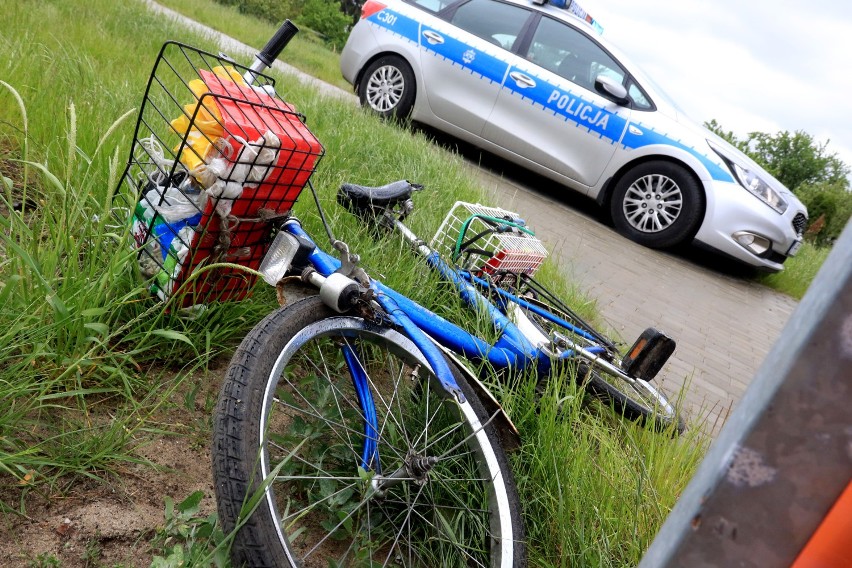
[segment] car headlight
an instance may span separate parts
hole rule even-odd
[[[753,172],[731,161],[730,166],[740,184],[746,189],[764,202],[780,214],[784,213],[788,206],[787,202],[773,189],[757,175]]]
[[[710,147],[719,155],[731,171],[740,185],[780,214],[782,214],[786,211],[788,204],[785,199],[758,175],[747,168],[738,164],[718,150],[711,142]]]

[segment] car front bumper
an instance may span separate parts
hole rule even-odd
[[[742,262],[768,271],[781,271],[786,259],[794,254],[802,236],[794,223],[796,215],[800,215],[798,221],[802,231],[806,220],[806,212],[795,203],[790,204],[784,214],[779,214],[734,182],[705,181],[707,204],[704,220],[694,239],[701,244],[717,250]]]

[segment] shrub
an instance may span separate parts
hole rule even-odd
[[[298,22],[310,28],[324,36],[326,43],[335,50],[342,48],[347,38],[351,21],[349,17],[341,11],[339,3],[334,0],[306,0],[303,7],[301,16]]]
[[[286,19],[296,20],[301,13],[304,2],[299,0],[240,0],[239,4],[241,12],[269,21],[274,24],[279,24]]]
[[[808,210],[810,226],[806,233],[812,241],[819,245],[829,245],[837,239],[852,215],[852,194],[843,183],[827,183],[804,184],[798,188],[797,194]]]
[[[274,24],[279,24],[286,19],[292,19],[297,25],[308,28],[318,33],[332,49],[339,50],[345,43],[353,18],[342,11],[341,3],[336,0],[217,0],[220,4],[237,6],[240,12],[268,21]]]

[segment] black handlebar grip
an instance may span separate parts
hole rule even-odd
[[[297,26],[287,19],[268,42],[256,57],[267,67],[271,66],[277,57],[299,30]]]

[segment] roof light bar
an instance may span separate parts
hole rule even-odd
[[[533,0],[533,3],[540,5],[548,3],[558,8],[564,9],[584,20],[592,26],[598,34],[603,34],[603,27],[589,14],[574,0]]]

